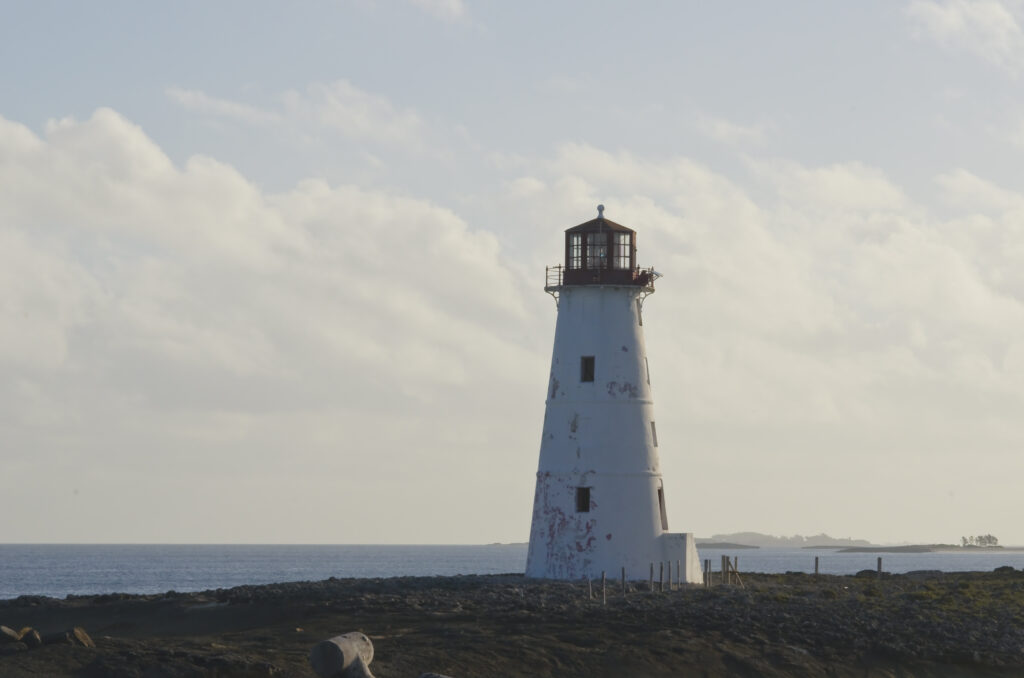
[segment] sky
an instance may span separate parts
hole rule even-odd
[[[782,535],[822,533],[885,542],[959,542],[961,535],[992,533],[1004,543],[1024,544],[1024,143],[1024,1],[939,0],[759,3],[415,0],[31,3],[0,0],[0,435],[1,542],[280,543],[489,543],[527,540],[556,310],[544,289],[544,266],[560,262],[564,229],[604,214],[638,232],[638,263],[663,273],[644,314],[670,528],[702,536],[746,530]]]

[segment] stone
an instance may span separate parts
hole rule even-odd
[[[429,672],[423,673],[417,678],[450,678],[452,677],[440,674]]]
[[[352,632],[331,638],[316,644],[310,651],[309,661],[315,673],[322,678],[373,678],[368,667],[374,656],[373,644],[368,637],[358,632]]]
[[[6,626],[0,625],[0,645],[7,643],[11,643],[18,642],[20,638],[18,632]]]
[[[69,631],[74,640],[74,644],[84,647],[95,648],[96,646],[94,642],[85,630],[81,627],[76,626]]]
[[[38,631],[29,627],[25,627],[19,633],[19,640],[23,643],[30,649],[34,649],[42,645],[42,639]]]

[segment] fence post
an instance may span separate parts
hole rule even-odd
[[[659,562],[659,592],[664,592],[664,561]]]
[[[819,576],[819,557],[815,555],[814,562],[814,572],[815,576]]]
[[[681,561],[677,559],[676,564],[676,583],[677,589],[681,589],[682,580],[681,579]]]
[[[653,593],[654,571],[653,562],[650,563],[649,587],[649,592]]]
[[[587,588],[588,594],[588,599],[593,599],[592,585],[591,580],[588,575],[587,579],[588,589]]]
[[[882,576],[882,558],[880,555],[877,559],[877,575],[880,580]]]
[[[605,571],[602,571],[601,580],[602,602],[603,606],[607,604],[606,588],[606,575]]]
[[[621,567],[621,578],[622,594],[624,598],[626,595],[626,580],[625,567]]]

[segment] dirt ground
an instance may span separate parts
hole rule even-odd
[[[44,635],[80,625],[91,635],[96,648],[57,644],[0,654],[0,676],[166,677],[207,676],[314,676],[306,658],[314,643],[344,632],[361,631],[372,639],[376,653],[370,668],[378,678],[415,678],[427,670],[457,678],[501,676],[577,676],[651,678],[674,676],[816,676],[855,677],[1024,676],[1024,571],[877,576],[743,575],[744,586],[687,587],[675,591],[649,592],[645,583],[632,584],[625,597],[616,581],[603,604],[598,582],[590,599],[585,584],[528,580],[519,575],[341,580],[250,586],[188,594],[84,596],[62,600],[28,596],[0,602],[0,624],[16,629],[33,626]]]

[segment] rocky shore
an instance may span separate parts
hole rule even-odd
[[[414,678],[427,671],[459,678],[513,676],[618,676],[634,678],[678,676],[908,676],[1024,676],[1024,572],[1003,568],[994,573],[916,573],[878,577],[873,571],[856,576],[771,575],[743,574],[743,585],[647,592],[645,583],[633,584],[624,597],[617,582],[609,582],[605,604],[597,581],[592,599],[585,583],[534,582],[517,575],[339,580],[248,586],[186,594],[73,596],[63,600],[28,596],[0,602],[0,623],[12,629],[32,628],[45,638],[82,628],[95,646],[71,642],[44,643],[30,650],[0,637],[0,677],[55,676],[169,678],[199,676],[313,676],[307,657],[316,641],[357,630],[371,637],[376,651],[372,669],[377,678]]]

